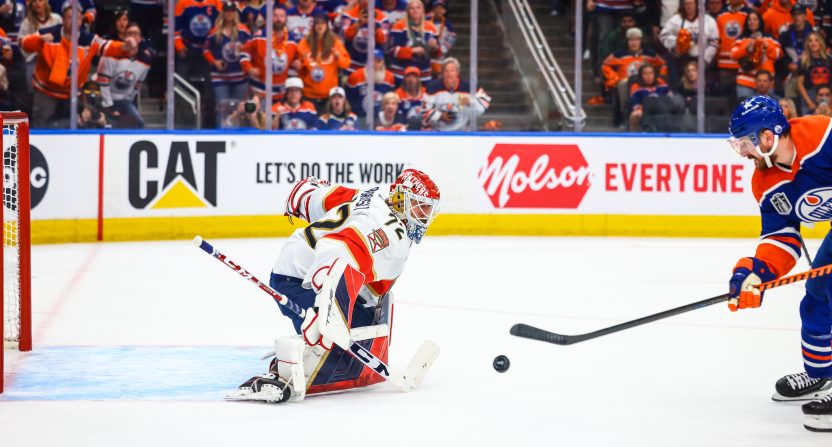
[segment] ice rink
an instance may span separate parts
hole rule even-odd
[[[685,239],[428,237],[413,249],[407,268],[394,289],[397,295],[390,362],[402,369],[425,338],[439,343],[442,353],[418,389],[404,395],[383,383],[359,392],[309,397],[304,402],[277,405],[223,402],[223,396],[268,365],[258,357],[269,350],[274,338],[291,333],[291,325],[265,294],[186,241],[33,246],[34,352],[12,355],[6,371],[7,392],[0,400],[0,446],[262,445],[448,446],[830,446],[832,435],[805,431],[799,404],[774,403],[770,398],[776,378],[801,370],[798,305],[803,285],[790,285],[768,292],[762,309],[730,313],[722,304],[572,346],[558,346],[511,336],[508,328],[521,321],[560,333],[582,333],[723,293],[737,258],[754,254],[754,239]],[[283,239],[212,240],[219,249],[266,281]],[[508,355],[512,367],[502,375],[490,366],[497,354]],[[802,259],[795,271],[808,269]],[[819,241],[807,241],[813,252]]]

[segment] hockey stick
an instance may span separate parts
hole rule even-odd
[[[413,390],[419,383],[438,355],[439,351],[438,345],[429,340],[424,342],[411,361],[403,374],[392,368],[348,336],[342,341],[333,340],[336,344],[397,388],[405,392]],[[193,241],[194,245],[206,253],[217,259],[243,277],[247,279],[278,302],[302,318],[305,316],[305,311],[287,297],[274,290],[229,258],[200,236],[196,236]]]
[[[637,319],[588,333],[575,335],[563,335],[547,331],[522,323],[516,324],[511,328],[510,333],[515,336],[547,342],[560,345],[569,345],[585,341],[677,315],[727,301],[729,300],[729,294],[724,294]],[[755,287],[763,291],[812,278],[828,275],[832,272],[832,264],[789,276],[763,283]]]

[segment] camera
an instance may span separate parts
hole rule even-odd
[[[103,98],[101,95],[100,90],[97,84],[93,82],[87,82],[83,87],[81,100],[82,106],[90,111],[90,117],[88,121],[82,123],[82,127],[87,128],[94,128],[110,127],[106,124],[102,125],[99,122],[104,114]]]
[[[257,112],[256,111],[256,103],[252,101],[247,101],[244,105],[244,109],[245,113],[249,114]]]

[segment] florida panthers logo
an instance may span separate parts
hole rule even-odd
[[[205,15],[200,14],[193,17],[189,24],[189,28],[192,34],[197,37],[205,37],[210,32],[212,25],[211,20]]]
[[[129,71],[124,71],[119,73],[118,73],[112,81],[112,86],[114,90],[118,91],[125,92],[131,89],[135,85],[136,81],[136,76],[133,72]]]
[[[223,60],[230,63],[237,62],[240,58],[240,43],[228,41],[223,45],[221,50],[222,54]]]
[[[727,22],[725,26],[725,30],[727,37],[732,38],[730,39],[735,39],[741,35],[742,31],[742,26],[738,21],[732,20]]]
[[[807,192],[800,197],[797,202],[796,211],[797,216],[804,222],[820,222],[832,220],[832,188],[827,187],[825,188],[818,188]]]

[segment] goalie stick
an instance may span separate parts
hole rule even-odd
[[[400,390],[406,392],[413,390],[420,382],[427,372],[439,353],[439,347],[435,342],[428,340],[423,343],[412,359],[403,373],[389,366],[352,339],[350,335],[331,340],[380,376]],[[287,297],[276,291],[229,258],[200,236],[196,236],[193,241],[194,245],[221,262],[241,276],[247,279],[278,302],[302,318],[305,316],[305,311]]]
[[[515,324],[510,330],[511,334],[519,337],[542,341],[559,345],[569,345],[585,341],[670,317],[730,300],[728,293],[717,296],[637,319],[588,333],[573,335],[564,335],[551,332],[529,325],[521,323]],[[763,283],[756,286],[761,292],[788,284],[827,275],[832,273],[832,264],[800,273]]]

